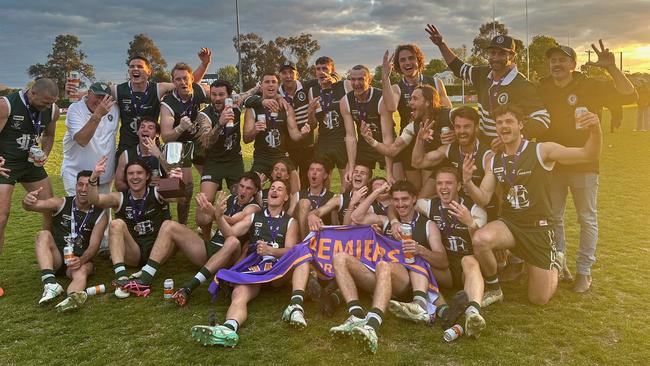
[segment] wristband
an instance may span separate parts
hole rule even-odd
[[[88,183],[90,184],[88,185],[94,186],[98,186],[99,178],[94,179],[96,180],[89,179]]]

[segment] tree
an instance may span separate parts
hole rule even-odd
[[[546,51],[549,49],[558,45],[557,41],[552,37],[541,35],[536,35],[532,40],[529,46],[530,69],[531,67],[530,78],[531,80],[536,81],[549,75],[549,70],[548,61],[546,57]]]
[[[276,72],[285,61],[290,60],[296,64],[296,67],[301,76],[305,77],[313,76],[313,68],[309,66],[309,60],[314,53],[320,49],[320,47],[317,40],[312,39],[312,35],[303,33],[298,36],[294,36],[287,38],[281,37],[265,42],[263,38],[254,33],[249,33],[240,36],[240,44],[242,77],[244,85],[244,89],[248,89],[260,80],[262,75],[267,71]],[[238,50],[237,39],[235,36],[233,42],[235,49]]]
[[[442,72],[448,69],[447,65],[443,60],[439,59],[431,59],[427,65],[425,67],[423,71],[423,75],[432,77],[433,76],[438,73]]]
[[[227,81],[235,88],[238,86],[239,81],[238,76],[239,74],[237,68],[233,65],[227,65],[218,69],[216,73],[218,78]]]
[[[372,76],[371,85],[377,88],[382,88],[382,66],[380,65],[375,68],[374,73]],[[402,79],[402,75],[397,73],[398,72],[393,71],[390,76],[390,78],[391,84],[395,84],[397,83]]]
[[[60,95],[63,95],[65,85],[67,78],[67,73],[71,71],[78,71],[86,79],[90,81],[94,81],[94,71],[93,66],[84,62],[87,56],[83,51],[79,49],[81,42],[77,36],[73,35],[57,35],[53,44],[52,51],[47,57],[47,62],[44,64],[35,64],[29,67],[27,71],[30,77],[36,78],[41,77],[47,77],[56,80],[59,89]]]
[[[126,64],[128,65],[130,58],[136,55],[144,56],[148,59],[152,67],[152,73],[151,80],[158,82],[171,81],[171,77],[166,70],[167,62],[161,54],[160,51],[151,38],[144,34],[137,34],[129,44],[129,48],[127,51],[127,55]]]

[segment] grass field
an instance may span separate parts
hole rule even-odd
[[[212,305],[205,285],[198,289],[187,307],[181,308],[162,299],[162,284],[165,278],[173,278],[178,285],[192,276],[198,269],[178,255],[159,270],[151,297],[118,300],[111,293],[89,298],[84,309],[72,314],[56,314],[52,305],[43,307],[37,305],[42,289],[39,272],[33,252],[33,238],[40,225],[40,216],[25,211],[19,206],[25,190],[17,187],[12,201],[13,209],[8,226],[4,251],[0,257],[0,283],[6,294],[0,298],[0,365],[63,365],[86,364],[110,365],[323,364],[472,364],[535,365],[545,364],[592,365],[642,365],[650,363],[650,327],[646,318],[649,311],[650,295],[649,291],[650,221],[648,214],[650,202],[650,133],[632,133],[636,115],[636,108],[626,108],[623,128],[615,134],[606,133],[601,168],[599,202],[600,233],[598,261],[593,270],[594,286],[586,295],[574,295],[569,284],[561,284],[554,299],[545,307],[530,306],[526,300],[526,287],[524,282],[503,285],[506,301],[483,310],[488,326],[479,340],[461,339],[452,343],[442,340],[442,330],[405,323],[388,314],[380,333],[379,353],[367,356],[353,341],[332,339],[327,330],[347,318],[343,308],[331,319],[320,315],[315,304],[306,302],[307,329],[299,333],[285,325],[280,318],[291,294],[288,289],[264,292],[249,306],[250,318],[240,332],[240,342],[236,349],[204,348],[189,338],[190,326],[207,323],[208,310],[216,308],[217,316],[222,322],[229,299],[222,297]],[[47,166],[57,194],[63,195],[63,188],[58,174],[64,125],[59,123],[55,148]],[[570,262],[573,266],[578,230],[573,209],[568,209],[567,236]],[[97,273],[88,284],[109,283],[113,275],[109,260],[96,259]],[[250,159],[250,147],[245,152]]]

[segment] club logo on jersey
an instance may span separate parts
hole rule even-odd
[[[146,221],[138,222],[134,227],[134,231],[135,231],[140,235],[144,235],[148,233],[152,233],[154,230],[154,226],[152,221],[150,220],[144,220]]]
[[[236,135],[234,134],[230,134],[225,138],[224,145],[225,150],[228,151],[232,150],[233,146],[234,146]]]
[[[513,185],[509,190],[506,199],[510,204],[512,208],[516,210],[528,208],[530,204],[528,196],[529,196],[528,192],[525,186],[521,185]]]
[[[108,114],[107,117],[110,122],[114,121],[113,120],[113,116],[112,114]]]
[[[504,92],[500,94],[499,94],[497,98],[497,102],[501,105],[507,104],[509,97],[508,93]]]
[[[254,226],[257,228],[259,228],[263,226],[264,225],[260,222],[255,222]]]
[[[447,239],[447,250],[454,252],[458,252],[462,253],[467,251],[467,242],[461,237],[450,235]]]
[[[306,94],[302,91],[300,91],[297,95],[298,100],[302,102],[304,102],[306,99]]]
[[[280,135],[280,131],[277,129],[273,129],[268,132],[266,137],[265,140],[269,147],[273,148],[277,148],[280,146],[281,140]]]
[[[496,174],[502,173],[504,172],[504,168],[502,167],[498,167],[493,169],[493,173]]]
[[[28,134],[22,134],[21,137],[20,137],[15,140],[17,144],[19,149],[22,150],[26,151],[30,149],[32,139],[32,135]]]
[[[567,97],[567,101],[569,105],[574,106],[576,105],[578,97],[574,94],[571,94]]]
[[[500,44],[504,43],[504,37],[502,36],[498,36],[496,39],[496,43]]]
[[[22,116],[14,116],[12,121],[11,123],[11,127],[16,130],[21,130],[22,128],[22,122],[24,119],[24,117]]]
[[[335,111],[330,111],[325,115],[324,122],[326,128],[331,130],[340,127],[339,116],[337,112]]]

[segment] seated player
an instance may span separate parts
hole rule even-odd
[[[130,162],[136,160],[141,160],[148,166],[152,173],[151,185],[157,186],[161,177],[167,177],[160,160],[161,152],[158,143],[158,138],[159,126],[155,121],[145,118],[139,121],[137,133],[138,139],[137,145],[123,151],[118,160],[115,176],[115,189],[118,191],[123,191],[128,189],[127,181],[124,178],[126,165]]]
[[[327,162],[315,158],[309,165],[307,174],[309,186],[296,194],[296,199],[298,202],[298,214],[297,216],[301,231],[301,237],[305,237],[308,233],[307,221],[307,217],[310,212],[322,206],[334,197],[334,193],[327,189],[327,183],[329,179],[330,170]],[[330,217],[325,219],[325,225],[331,225],[334,213],[331,213]]]
[[[298,224],[284,210],[284,205],[289,199],[289,188],[284,181],[275,181],[271,184],[268,200],[268,208],[261,212],[256,212],[231,226],[225,218],[223,202],[218,202],[215,206],[215,217],[220,228],[226,237],[239,237],[248,233],[250,237],[250,242],[246,243],[249,250],[253,250],[263,257],[263,262],[273,263],[299,242],[299,231]],[[239,337],[237,333],[241,325],[246,321],[248,314],[248,303],[258,295],[262,288],[262,284],[240,284],[235,286],[231,296],[231,302],[226,315],[226,320],[222,325],[210,326],[197,325],[192,328],[191,333],[193,339],[205,345],[220,345],[233,347],[238,343]],[[293,290],[290,304],[285,310],[282,316],[282,320],[298,327],[306,327],[302,304],[309,274],[309,262],[305,262],[283,277],[270,283],[274,287],[280,286],[291,278]]]
[[[295,195],[300,189],[300,179],[292,163],[288,159],[282,158],[277,161],[272,165],[271,178],[271,182],[277,180],[281,180],[291,187],[291,198],[286,204],[285,208],[290,215],[293,215],[294,209],[298,202],[294,199]],[[270,187],[259,191],[257,197],[258,204],[264,209],[267,209],[268,194],[270,190]]]
[[[376,353],[378,345],[377,332],[382,322],[391,297],[402,298],[411,290],[414,298],[412,304],[416,306],[417,314],[412,311],[392,304],[390,308],[398,316],[411,318],[416,317],[421,321],[429,321],[430,317],[427,311],[427,295],[428,279],[424,276],[409,270],[401,264],[383,261],[378,263],[374,272],[355,257],[343,251],[335,254],[333,262],[337,283],[347,304],[350,316],[343,324],[329,329],[333,334],[356,335],[364,339],[371,352]],[[399,181],[391,187],[386,183],[368,196],[353,212],[353,221],[363,224],[378,225],[386,235],[390,235],[390,224],[386,216],[369,213],[371,201],[370,197],[378,195],[380,191],[390,191],[393,199],[393,204],[402,223],[412,225],[412,239],[404,240],[402,249],[405,255],[420,256],[430,264],[433,274],[437,278],[448,270],[447,256],[440,240],[440,234],[435,224],[414,210],[418,194],[413,184],[406,181]],[[359,301],[357,287],[367,292],[373,293],[373,306],[366,315]]]
[[[192,293],[200,284],[211,278],[220,268],[228,268],[235,264],[241,256],[241,239],[247,239],[246,236],[238,238],[234,237],[225,238],[221,232],[217,232],[210,241],[205,241],[197,234],[185,225],[175,221],[169,220],[163,222],[148,259],[146,265],[142,267],[140,277],[129,280],[117,281],[121,288],[138,295],[148,296],[153,279],[160,266],[179,249],[192,263],[202,267],[196,275],[177,290],[173,297],[180,306],[184,306]],[[233,195],[225,201],[225,219],[232,225],[261,210],[254,200],[255,195],[259,189],[260,182],[257,174],[253,172],[247,172],[240,179],[238,184],[237,195]],[[200,210],[215,219],[215,208],[203,193],[199,193],[196,198]]]
[[[108,221],[105,211],[88,203],[87,194],[91,171],[84,170],[77,173],[76,195],[63,198],[54,197],[42,200],[38,200],[38,194],[43,188],[28,193],[23,200],[23,208],[28,211],[45,213],[49,213],[52,217],[52,231],[42,230],[37,234],[35,245],[36,258],[41,270],[41,278],[44,285],[44,291],[38,304],[46,304],[64,292],[64,288],[56,281],[56,274],[64,275],[72,280],[67,290],[68,297],[55,306],[58,311],[67,311],[79,308],[85,303],[87,295],[85,291],[87,278],[93,273],[93,259],[99,248],[102,237]],[[63,251],[65,246],[72,246],[74,257],[64,264]]]
[[[133,266],[142,266],[147,262],[154,242],[164,221],[171,219],[168,203],[158,194],[156,187],[150,186],[152,175],[150,167],[141,160],[130,161],[126,166],[124,175],[128,186],[127,190],[120,192],[112,192],[108,194],[99,194],[97,188],[93,183],[105,171],[107,158],[103,157],[97,164],[91,176],[88,192],[88,201],[95,206],[102,208],[111,208],[116,210],[116,218],[109,224],[109,248],[116,280],[115,285],[127,279],[126,265]],[[128,292],[116,286],[115,295],[119,298],[124,298],[130,296]],[[170,177],[180,177],[179,169],[175,169],[170,172]]]

